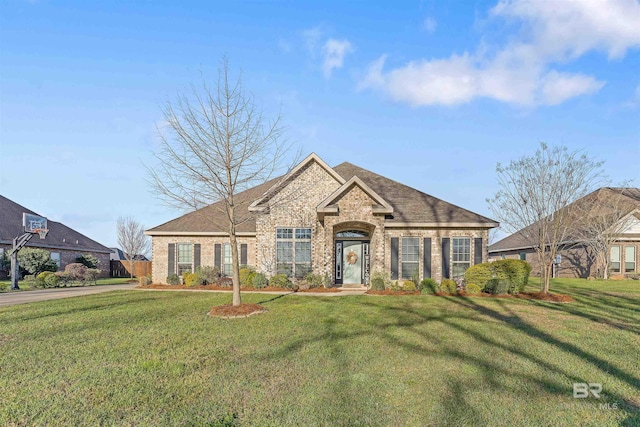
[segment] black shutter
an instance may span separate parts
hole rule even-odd
[[[240,247],[241,251],[240,258],[240,264],[246,266],[248,265],[247,258],[247,244],[241,244]]]
[[[221,271],[221,244],[215,244],[214,247],[214,264],[216,268]]]
[[[431,278],[431,238],[424,238],[423,262],[423,278]]]
[[[194,244],[194,260],[193,264],[194,272],[201,264],[201,244]]]
[[[398,274],[399,242],[399,238],[391,238],[391,279],[396,280],[398,279]]]
[[[442,279],[449,279],[450,277],[450,238],[442,238]]]
[[[175,268],[175,245],[174,243],[170,243],[169,245],[168,243],[168,269],[167,276],[171,275],[176,273]]]
[[[476,264],[480,264],[482,263],[483,255],[483,239],[481,238],[475,238],[474,241],[474,265]]]

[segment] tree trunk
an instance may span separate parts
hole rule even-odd
[[[135,260],[133,258],[129,261],[130,265],[130,278],[133,279],[134,277],[134,268]]]
[[[240,284],[239,277],[239,258],[238,254],[237,239],[234,229],[230,234],[230,242],[232,255],[233,283],[233,306],[237,306],[241,304]]]
[[[18,259],[17,254],[18,256],[18,251],[14,250],[12,251],[11,258],[11,290],[19,290],[18,281],[19,270]],[[14,248],[15,246],[15,239],[14,241]]]

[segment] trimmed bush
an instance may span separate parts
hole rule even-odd
[[[83,283],[88,280],[88,273],[89,269],[85,265],[78,263],[72,263],[65,266],[65,271],[70,277],[72,281],[77,281]]]
[[[198,266],[195,272],[200,275],[203,284],[213,284],[217,281],[220,276],[220,272],[218,268],[213,266]]]
[[[506,279],[500,279],[496,278],[489,281],[485,287],[485,291],[495,295],[499,295],[508,293],[510,289],[510,282]]]
[[[186,286],[191,287],[197,286],[202,284],[202,280],[200,275],[196,273],[190,273],[192,274],[184,275],[183,278],[184,282]]]
[[[481,289],[485,287],[489,280],[495,277],[494,276],[492,265],[494,263],[483,263],[481,264],[477,264],[470,267],[466,270],[464,276],[467,283],[473,283],[479,286]]]
[[[58,287],[60,282],[60,278],[54,273],[51,274],[46,276],[44,280],[45,287],[48,288],[56,288]]]
[[[319,288],[325,286],[325,277],[322,277],[324,276],[318,274],[308,273],[305,277],[305,281],[309,288],[310,289]]]
[[[441,290],[450,294],[456,294],[457,292],[457,285],[455,281],[451,279],[446,279],[442,281],[440,286]]]
[[[216,285],[220,287],[227,288],[229,288],[233,286],[233,279],[230,277],[221,277],[216,281]]]
[[[411,280],[407,281],[404,281],[402,287],[403,290],[412,292],[417,290],[417,288],[413,281]]]
[[[465,278],[468,283],[475,283],[486,291],[491,293],[495,290],[496,284],[489,285],[490,281],[495,279],[507,281],[507,293],[516,294],[523,291],[527,284],[529,275],[531,271],[531,265],[525,261],[514,259],[505,259],[487,263],[474,265],[465,271]]]
[[[431,294],[431,295],[435,294],[440,291],[440,287],[436,281],[430,278],[426,278],[421,281],[420,286],[421,293],[426,294]]]
[[[277,274],[272,277],[269,282],[271,286],[288,289],[294,289],[296,288],[295,284],[292,283],[285,274]]]
[[[240,284],[244,286],[252,286],[252,275],[254,275],[256,271],[252,268],[247,266],[242,268],[241,268],[239,272],[239,276]]]
[[[178,275],[176,274],[170,274],[167,278],[166,280],[168,285],[176,285],[180,284],[180,280]]]
[[[387,274],[377,271],[372,274],[370,281],[372,291],[373,290],[377,290],[381,291],[391,287],[391,282],[390,278]]]
[[[45,271],[38,274],[35,279],[36,285],[38,287],[47,287],[46,284],[46,279],[48,276],[55,275],[55,272]]]
[[[147,276],[143,276],[139,278],[139,286],[146,286],[150,284],[151,284],[151,278]]]
[[[97,280],[97,279],[101,273],[102,272],[98,269],[93,268],[89,268],[85,276],[85,280],[88,281],[93,282],[94,286],[96,284]]]
[[[466,285],[466,287],[465,291],[467,294],[476,295],[481,293],[481,288],[477,285],[473,283],[470,283]]]
[[[66,271],[64,272],[56,272],[55,274],[58,278],[58,287],[66,287],[69,283],[73,281],[73,277],[68,273]]]
[[[268,282],[266,275],[265,275],[261,273],[257,273],[253,276],[252,281],[252,283],[253,287],[257,289],[261,289],[267,286]]]

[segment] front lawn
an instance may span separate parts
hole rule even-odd
[[[242,301],[263,304],[270,312],[244,319],[222,320],[205,316],[210,307],[229,302],[231,295],[190,292],[124,291],[2,308],[0,339],[3,361],[0,371],[0,425],[253,425],[508,426],[555,425],[631,426],[640,424],[640,371],[638,353],[640,346],[640,282],[596,282],[560,280],[552,284],[551,291],[570,294],[577,300],[569,305],[530,300],[415,296],[365,296],[319,297],[300,295],[245,294]],[[573,383],[602,383],[602,398],[574,399]]]

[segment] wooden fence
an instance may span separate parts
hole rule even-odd
[[[127,261],[110,260],[110,277],[130,277],[130,263]],[[152,274],[152,261],[136,261],[134,265],[134,277],[140,277],[150,275]]]

